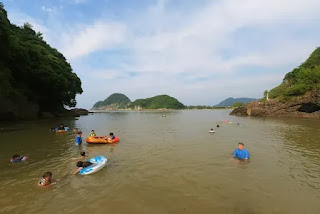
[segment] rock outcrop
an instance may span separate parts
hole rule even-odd
[[[239,116],[259,116],[264,117],[268,116],[279,117],[295,117],[312,118],[316,118],[320,119],[320,89],[316,89],[306,93],[304,96],[294,97],[289,100],[281,102],[277,99],[272,99],[261,101],[257,101],[251,102],[242,107],[238,107],[229,114]]]

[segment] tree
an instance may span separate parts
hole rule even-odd
[[[244,105],[242,102],[237,102],[233,104],[232,107],[233,108],[235,108],[240,107]]]
[[[76,104],[76,94],[82,94],[81,81],[76,74],[72,72],[72,68],[63,55],[55,49],[51,47],[44,41],[40,32],[36,33],[32,28],[31,23],[25,23],[22,27],[18,27],[10,23],[2,4],[0,4],[0,77],[0,100],[15,100],[11,103],[15,103],[18,97],[26,100],[39,106],[40,111],[48,111],[53,112],[59,110],[64,109],[64,106],[74,107]]]

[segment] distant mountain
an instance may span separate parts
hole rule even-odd
[[[257,100],[258,99],[250,98],[235,98],[229,97],[231,98],[228,98],[216,105],[213,107],[226,107],[231,106],[235,103],[241,103],[245,104],[249,102]]]
[[[159,95],[154,97],[143,99],[138,99],[132,103],[130,104],[131,108],[151,109],[184,109],[185,107],[183,104],[176,99],[167,95]]]
[[[94,105],[92,109],[124,109],[128,107],[131,103],[130,99],[125,95],[120,93],[115,93],[111,95],[108,98],[103,101],[99,101],[96,103]]]

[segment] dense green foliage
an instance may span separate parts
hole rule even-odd
[[[283,83],[271,90],[269,94],[269,98],[274,98],[287,99],[294,96],[304,95],[307,92],[320,86],[320,48],[317,48],[310,56],[306,61],[292,71],[286,74],[283,80]]]
[[[119,93],[115,93],[111,95],[108,98],[103,101],[98,101],[98,102],[94,104],[93,108],[95,109],[99,108],[106,107],[110,106],[115,107],[122,109],[126,108],[130,105],[131,101],[130,100],[126,95]]]
[[[0,91],[0,100],[18,100],[24,99],[39,106],[40,111],[54,111],[62,109],[66,106],[73,107],[76,105],[76,94],[82,94],[81,82],[75,73],[73,73],[70,64],[66,62],[65,57],[55,49],[50,47],[42,38],[42,34],[33,30],[31,25],[27,23],[20,27],[11,24],[7,17],[7,13],[4,9],[2,3],[0,3]]]
[[[249,102],[257,100],[253,98],[235,98],[229,97],[231,98],[228,98],[216,105],[213,107],[229,107],[233,105],[235,103],[240,102],[244,104],[248,103]]]
[[[154,97],[143,99],[138,99],[132,103],[130,104],[131,108],[140,107],[144,109],[184,109],[185,107],[183,104],[176,99],[167,95],[160,95]]]
[[[240,107],[244,105],[242,102],[237,102],[235,103],[230,107],[235,108]]]

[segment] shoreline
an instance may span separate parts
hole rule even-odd
[[[90,110],[89,113],[98,113],[111,112],[115,112],[119,111],[124,112],[159,112],[176,111],[184,111],[201,110],[233,110],[233,108],[218,108],[216,109],[143,109],[139,110],[131,109],[115,109],[97,110]]]

